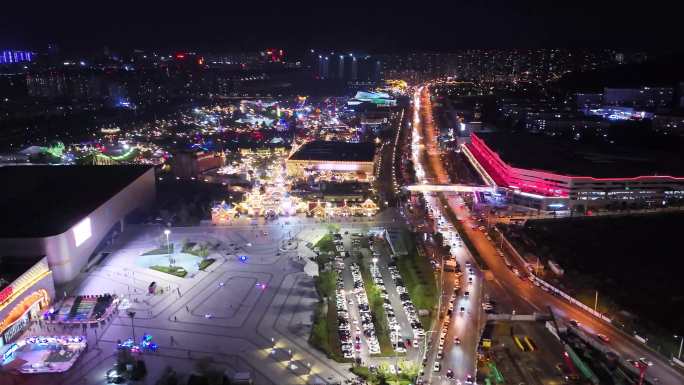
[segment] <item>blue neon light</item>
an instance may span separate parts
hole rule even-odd
[[[25,62],[29,62],[33,59],[30,51],[23,51],[3,50],[0,59],[0,64],[7,64]]]

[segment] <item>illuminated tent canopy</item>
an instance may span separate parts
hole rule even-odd
[[[388,94],[384,92],[362,91],[358,91],[354,97],[348,101],[348,105],[352,106],[360,104],[364,102],[369,102],[374,104],[378,106],[396,106],[396,99],[393,98]]]

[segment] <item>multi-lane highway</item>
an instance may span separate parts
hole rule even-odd
[[[448,221],[440,209],[441,202],[435,197],[429,196],[425,198],[428,205],[434,212],[435,222],[435,230],[444,234],[444,239],[452,248],[451,252],[461,268],[461,272],[447,272],[442,270],[442,295],[440,317],[431,336],[431,348],[427,353],[426,376],[427,382],[435,384],[448,384],[451,380],[464,382],[468,377],[474,377],[476,366],[475,358],[480,331],[484,321],[484,315],[480,305],[482,301],[483,279],[481,274],[472,263],[472,258],[460,240],[458,234],[450,228]],[[435,362],[439,362],[440,369],[435,372]]]
[[[476,369],[476,352],[479,336],[479,331],[485,319],[480,305],[482,301],[482,275],[473,267],[469,268],[472,258],[463,246],[453,225],[444,213],[447,207],[443,207],[437,194],[427,192],[425,199],[434,221],[433,231],[442,233],[444,239],[451,247],[451,253],[462,268],[463,275],[452,272],[445,272],[442,265],[440,277],[442,293],[440,316],[428,336],[431,342],[426,356],[424,381],[428,383],[439,384],[462,383],[474,378]],[[430,183],[438,183],[445,184],[450,182],[440,159],[428,89],[419,89],[414,96],[414,109],[412,141],[413,162],[419,184]]]
[[[521,279],[508,268],[499,255],[495,246],[483,233],[472,226],[466,224],[465,231],[461,236],[470,238],[487,265],[493,278],[490,282],[494,292],[506,297],[499,300],[505,301],[519,313],[532,311],[545,312],[550,308],[560,320],[568,321],[573,319],[579,322],[585,331],[595,334],[600,333],[606,335],[610,339],[609,346],[623,358],[630,359],[644,357],[655,364],[647,370],[647,378],[658,383],[675,385],[684,384],[684,376],[659,355],[630,336],[573,305],[533,285],[530,281]],[[450,180],[441,160],[436,140],[437,132],[433,122],[428,85],[416,89],[414,96],[414,112],[413,133],[414,165],[419,183],[459,183]],[[445,348],[446,354],[442,363],[443,367],[451,365],[453,369],[463,368],[456,377],[462,380],[462,374],[474,369],[474,350],[464,349],[467,339],[478,337],[469,335],[461,337],[462,343],[459,349]],[[459,219],[468,223],[470,213],[457,196],[452,195],[448,199],[448,205],[441,210],[451,210]],[[477,322],[473,319],[467,318],[461,319],[457,316],[451,327],[457,333],[461,330],[477,331]],[[477,300],[472,297],[468,303],[472,304]],[[468,258],[465,252],[461,260]],[[477,305],[471,309],[479,309],[479,301]],[[426,372],[433,368],[426,366]],[[442,368],[442,379],[445,372]],[[440,205],[438,200],[434,204]]]

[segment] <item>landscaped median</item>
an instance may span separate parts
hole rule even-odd
[[[337,316],[337,310],[334,304],[336,284],[338,277],[338,273],[333,270],[324,270],[325,265],[333,258],[331,254],[334,249],[334,243],[331,234],[327,234],[315,244],[319,251],[319,256],[317,260],[319,267],[319,275],[315,280],[316,289],[321,300],[316,310],[311,334],[308,342],[313,346],[324,352],[328,357],[338,362],[350,362],[343,357],[338,335]]]
[[[335,245],[331,234],[327,233],[314,245],[314,251],[318,252],[321,256],[330,256],[329,254],[335,252]]]
[[[316,310],[314,322],[309,340],[311,345],[325,353],[327,357],[338,362],[349,362],[350,360],[344,358],[342,355],[337,327],[337,312],[333,302],[332,304],[329,300],[320,303]]]
[[[165,266],[155,265],[149,267],[150,269],[161,272],[173,275],[179,277],[184,278],[187,274],[188,273],[183,267],[177,266]]]
[[[201,270],[203,271],[209,266],[215,262],[215,259],[211,258],[206,258],[201,261],[199,265],[199,270]]]
[[[436,282],[434,272],[429,260],[426,256],[419,253],[411,233],[407,231],[402,233],[402,238],[408,250],[408,255],[397,258],[397,267],[411,299],[416,309],[424,309],[430,311],[430,315],[419,317],[424,329],[429,329],[432,321],[432,310],[436,307],[437,301],[437,293]]]
[[[409,385],[413,383],[413,379],[418,375],[420,367],[418,363],[413,362],[402,359],[397,363],[401,370],[401,374],[391,374],[390,365],[386,362],[382,362],[375,368],[371,370],[367,367],[357,366],[350,368],[351,372],[363,379],[369,384],[374,385],[380,384],[395,385]],[[391,365],[394,365],[393,361]]]

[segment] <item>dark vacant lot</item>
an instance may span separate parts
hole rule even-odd
[[[645,321],[650,321],[674,333],[683,333],[684,311],[678,310],[684,307],[684,259],[682,253],[684,242],[684,213],[670,213],[632,216],[581,218],[528,221],[522,231],[522,240],[530,251],[536,252],[543,260],[551,257],[562,265],[566,272],[563,282],[577,291],[598,289],[600,296],[610,297],[620,307],[629,311]],[[593,303],[593,291],[590,299]]]

